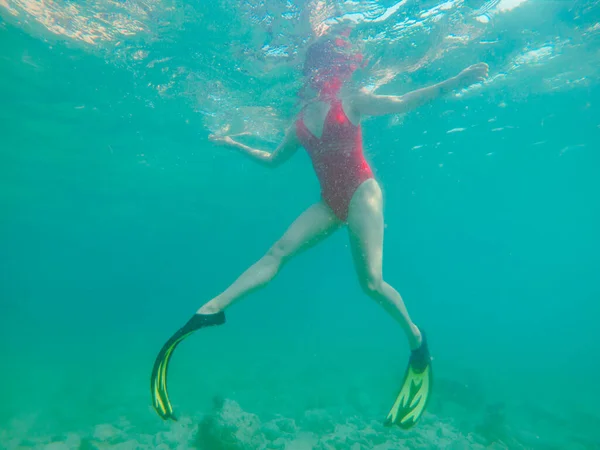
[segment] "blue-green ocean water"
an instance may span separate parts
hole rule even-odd
[[[491,405],[502,404],[511,430],[537,436],[525,448],[599,448],[600,300],[600,182],[598,177],[600,132],[600,4],[591,1],[411,2],[198,2],[46,3],[0,0],[0,395],[0,427],[7,433],[26,422],[30,436],[58,435],[128,418],[135,432],[156,433],[166,428],[150,407],[149,378],[153,360],[164,341],[203,303],[219,293],[272,244],[301,211],[319,199],[318,185],[304,152],[274,172],[208,142],[208,133],[230,131],[254,134],[245,141],[272,150],[295,112],[301,56],[313,25],[352,13],[372,61],[366,78],[383,93],[402,93],[451,76],[467,65],[481,61],[489,63],[491,80],[457,96],[448,96],[405,116],[372,118],[364,122],[365,151],[384,189],[386,222],[384,277],[402,293],[413,319],[429,333],[437,384],[429,412],[467,433],[483,422]],[[409,351],[399,327],[362,293],[354,275],[345,229],[325,242],[292,261],[268,287],[230,309],[227,326],[203,331],[180,346],[170,368],[170,394],[181,416],[207,413],[215,396],[229,398],[262,417],[295,417],[308,409],[322,408],[371,419],[383,419],[398,387]]]

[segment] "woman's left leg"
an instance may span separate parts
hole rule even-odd
[[[347,221],[352,252],[355,265],[361,286],[366,293],[383,307],[402,327],[408,339],[411,350],[417,349],[421,343],[421,332],[411,320],[400,294],[391,286],[383,280],[382,271],[383,241],[384,228],[382,191],[375,179],[369,179],[361,184],[354,194],[350,203]]]

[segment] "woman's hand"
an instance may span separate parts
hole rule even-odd
[[[212,134],[207,137],[210,141],[220,145],[227,146],[229,146],[235,144],[235,142],[231,137],[227,136],[219,136]]]
[[[489,66],[485,63],[477,63],[479,64],[472,65],[468,67],[459,73],[456,77],[459,87],[465,88],[475,83],[482,82],[488,77],[489,71]]]

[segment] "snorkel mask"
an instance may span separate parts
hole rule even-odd
[[[333,37],[328,37],[311,45],[308,49],[306,54],[303,72],[307,80],[307,84],[318,92],[320,98],[332,98],[336,96],[344,83],[351,78],[352,74],[359,68],[366,66],[362,53],[353,50],[353,46],[349,40],[350,28],[346,28]]]

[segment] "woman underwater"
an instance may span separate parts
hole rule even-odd
[[[394,318],[404,331],[411,353],[400,392],[387,417],[386,424],[409,428],[417,423],[424,411],[431,391],[431,359],[425,336],[412,321],[399,293],[382,278],[382,262],[384,225],[382,191],[363,155],[363,146],[360,121],[362,117],[405,113],[453,91],[484,80],[488,75],[488,66],[483,63],[472,65],[455,76],[437,84],[410,92],[401,96],[379,95],[351,88],[349,81],[353,73],[362,63],[362,55],[354,50],[347,31],[319,39],[307,49],[303,70],[307,85],[318,94],[316,98],[305,104],[279,145],[272,153],[247,146],[227,136],[209,136],[213,142],[236,150],[265,166],[275,168],[284,163],[302,146],[308,153],[321,187],[321,200],[304,211],[264,255],[223,292],[203,305],[192,318],[169,339],[157,357],[151,377],[151,389],[154,408],[163,419],[175,419],[167,392],[166,378],[169,360],[177,344],[198,329],[225,323],[225,310],[240,298],[266,285],[293,256],[318,243],[344,225],[348,229],[353,259],[362,289]]]

